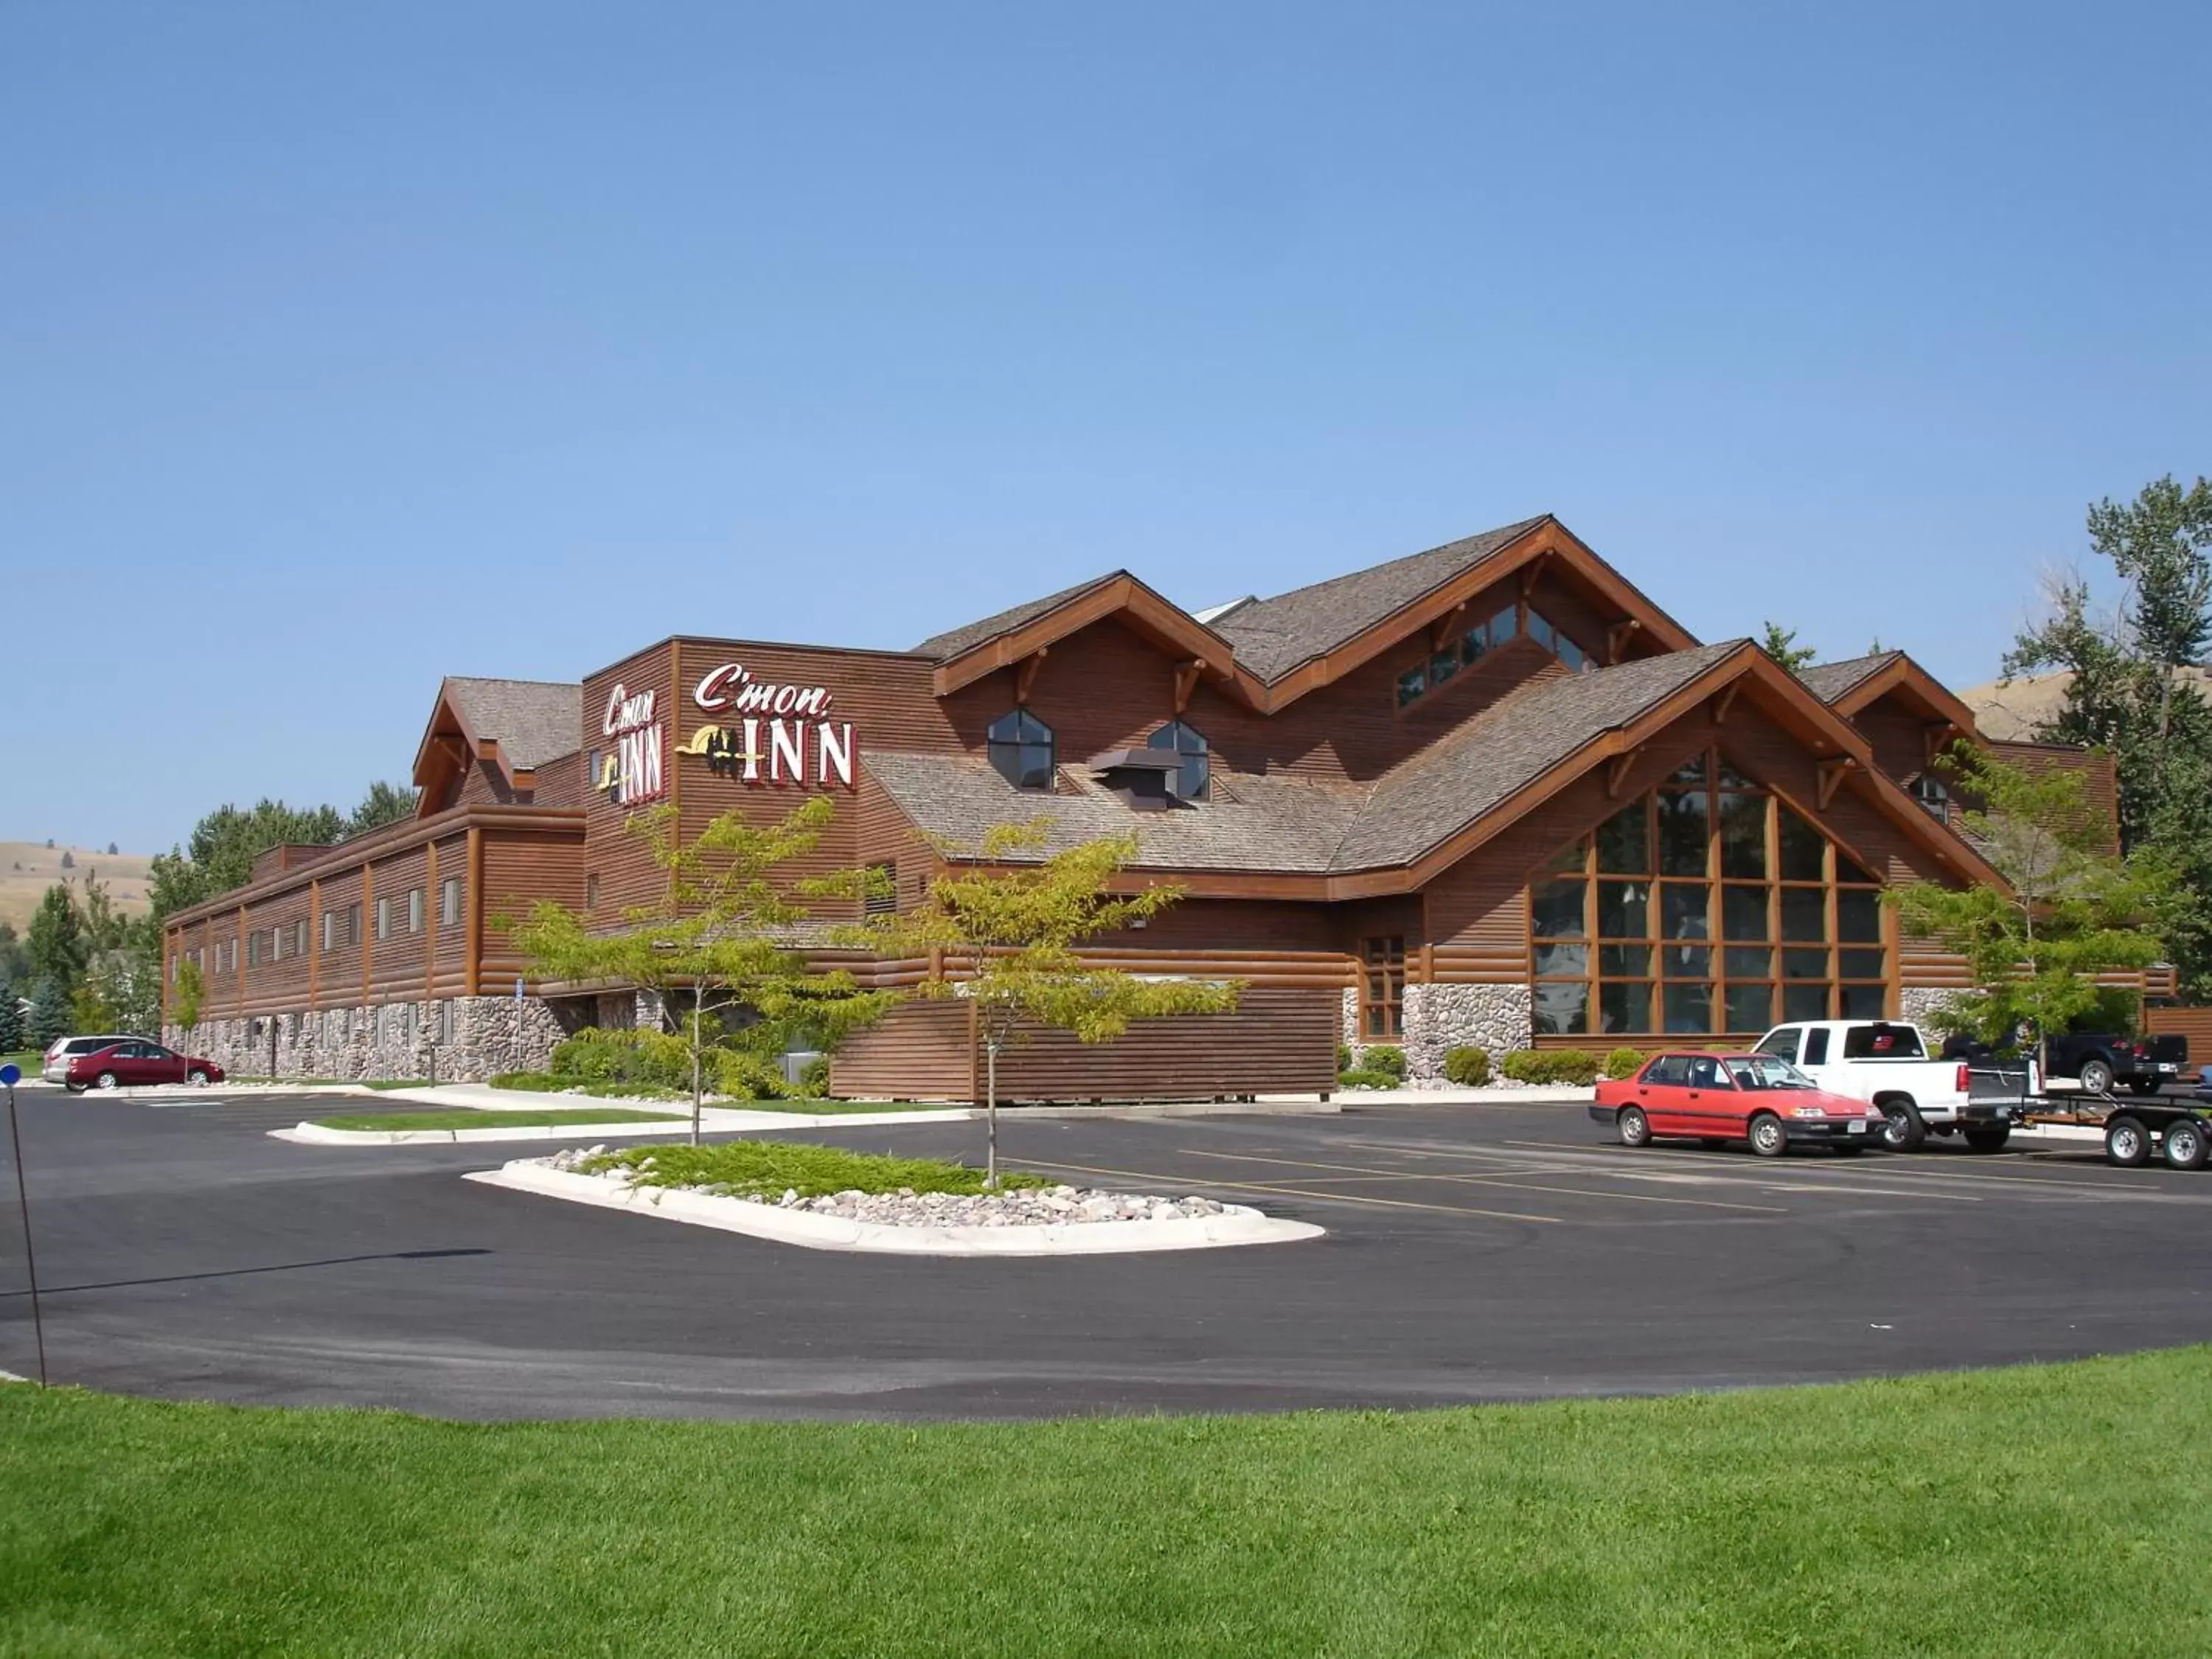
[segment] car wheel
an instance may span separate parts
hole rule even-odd
[[[86,1091],[88,1085],[76,1082],[70,1082],[64,1085],[68,1093],[74,1094],[81,1094]]]
[[[2002,1150],[2008,1142],[2010,1129],[2008,1125],[1987,1128],[1970,1128],[1964,1131],[1965,1141],[1970,1152],[1975,1153],[1992,1153]]]
[[[2208,1158],[2208,1141],[2204,1125],[2197,1120],[2183,1119],[2171,1124],[2165,1133],[2163,1152],[2165,1160],[2170,1168],[2180,1170],[2193,1170],[2203,1167]]]
[[[95,1086],[103,1091],[111,1091],[118,1087],[119,1079],[111,1072],[103,1072],[98,1075],[95,1080]]]
[[[2083,1062],[2079,1068],[2078,1079],[2085,1091],[2101,1095],[2110,1091],[2113,1079],[2112,1066],[2103,1060],[2093,1059]]]
[[[1882,1103],[1881,1107],[1886,1116],[1881,1137],[1887,1148],[1894,1152],[1910,1152],[1917,1150],[1923,1144],[1927,1133],[1926,1127],[1911,1100],[1899,1098]]]
[[[1769,1158],[1781,1157],[1787,1148],[1787,1134],[1780,1120],[1770,1113],[1760,1113],[1753,1119],[1749,1127],[1749,1139],[1752,1149],[1757,1156]]]
[[[191,1087],[207,1087],[210,1080],[205,1071],[196,1068],[188,1073],[186,1081]]]
[[[2157,1077],[2136,1077],[2130,1079],[2129,1087],[2138,1097],[2148,1097],[2155,1095],[2160,1091],[2160,1083]]]
[[[1631,1105],[1621,1108],[1616,1116],[1616,1127],[1621,1144],[1627,1147],[1638,1148],[1647,1146],[1652,1139],[1652,1133],[1647,1115],[1641,1108]]]
[[[2143,1124],[2131,1117],[2122,1115],[2107,1125],[2106,1133],[2106,1153],[2109,1163],[2120,1167],[2138,1167],[2147,1162],[2150,1149],[2150,1137]]]

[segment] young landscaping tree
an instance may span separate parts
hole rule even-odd
[[[1121,895],[1109,893],[1109,885],[1139,851],[1134,836],[1085,841],[1046,856],[1050,823],[1042,820],[1027,825],[998,825],[969,855],[981,862],[937,878],[924,905],[839,932],[841,939],[884,955],[911,957],[938,951],[958,964],[964,978],[927,981],[922,995],[970,999],[986,1056],[987,1187],[997,1186],[997,1068],[999,1058],[1026,1023],[1066,1030],[1088,1044],[1122,1036],[1133,1018],[1231,1011],[1238,1001],[1242,983],[1144,979],[1083,959],[1079,945],[1158,915],[1180,899],[1181,887],[1162,884]]]
[[[1766,653],[1793,676],[1816,662],[1819,653],[1814,647],[1796,646],[1798,630],[1784,629],[1780,624],[1769,620],[1765,624],[1761,645]]]
[[[204,975],[198,962],[187,957],[179,962],[170,998],[170,1011],[173,1022],[182,1031],[181,1045],[189,1052],[193,1045],[193,1036],[201,1019],[205,988]]]
[[[763,1058],[800,1036],[830,1047],[852,1030],[877,1018],[896,1000],[894,994],[865,990],[845,971],[812,972],[793,944],[811,914],[804,901],[860,896],[868,878],[859,870],[795,879],[787,868],[813,853],[835,812],[831,798],[821,794],[770,827],[755,826],[733,811],[714,819],[688,845],[679,839],[672,808],[638,814],[628,827],[647,841],[666,883],[659,902],[624,910],[620,929],[594,934],[585,915],[544,901],[511,933],[537,972],[550,980],[621,982],[659,994],[664,1006],[688,995],[688,1018],[678,1026],[690,1048],[693,1144],[699,1140],[708,1055],[723,1041],[726,1016],[751,1022],[744,1030],[750,1050]]]
[[[1963,890],[1922,882],[1893,889],[1887,894],[1909,935],[1938,941],[1966,958],[1975,988],[1956,996],[1929,1022],[1941,1030],[1969,1033],[1993,1044],[2007,1044],[2024,1025],[2037,1033],[2039,1059],[2047,1034],[2058,1033],[2104,1000],[2096,976],[2105,972],[2147,967],[2162,954],[2156,919],[2172,895],[2170,872],[2148,860],[2124,860],[2100,852],[2094,815],[2078,773],[2056,770],[2039,775],[1962,745],[1938,762],[1957,779],[1961,797],[1974,803],[1964,813],[1964,829],[2010,886],[2008,892],[1978,884]]]

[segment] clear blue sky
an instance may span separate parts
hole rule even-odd
[[[15,0],[0,10],[0,522],[16,743],[0,834],[165,848],[224,799],[354,801],[372,777],[405,775],[441,672],[572,678],[674,630],[890,647],[1119,565],[1190,605],[1288,587],[1549,509],[1708,640],[1784,620],[1832,656],[1901,645],[1957,684],[1986,678],[2033,597],[2037,565],[2079,556],[2085,502],[2212,466],[2205,7],[841,6],[389,0],[372,5]]]

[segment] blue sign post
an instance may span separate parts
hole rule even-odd
[[[37,1354],[39,1381],[41,1389],[48,1385],[40,1295],[36,1276],[16,1108],[15,1086],[21,1079],[21,1069],[13,1063],[0,1064],[0,1085],[6,1088],[11,1143],[16,1175]]]

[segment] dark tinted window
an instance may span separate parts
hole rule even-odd
[[[1649,1083],[1674,1085],[1682,1084],[1687,1076],[1688,1057],[1681,1055],[1662,1055],[1650,1062],[1644,1074],[1644,1080]]]
[[[988,732],[989,761],[994,769],[1012,785],[1018,789],[1048,791],[1054,785],[1054,733],[1049,726],[1023,708],[1016,708],[993,723]]]
[[[1875,1023],[1850,1028],[1844,1033],[1843,1054],[1844,1059],[1885,1058],[1895,1059],[1926,1057],[1917,1032],[1909,1027]]]
[[[1806,1046],[1801,1064],[1819,1065],[1827,1063],[1830,1042],[1830,1031],[1824,1028],[1814,1028],[1808,1030]]]

